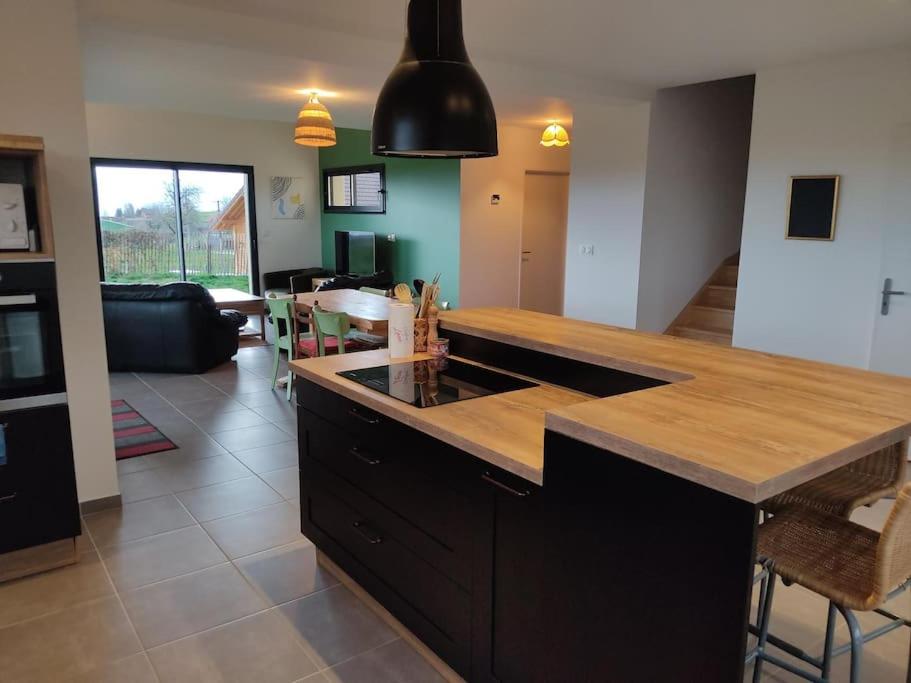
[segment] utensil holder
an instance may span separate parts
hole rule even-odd
[[[426,318],[416,318],[414,321],[414,348],[415,352],[426,352],[427,350],[428,336],[429,326]]]

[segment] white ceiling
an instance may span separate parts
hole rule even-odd
[[[911,43],[911,0],[571,0],[559,3],[536,0],[464,0],[464,23],[469,52],[490,87],[501,121],[538,126],[552,117],[570,121],[573,102],[580,100],[622,101],[647,98],[655,88],[752,73],[760,69],[847,52]],[[340,125],[368,126],[376,93],[400,53],[407,0],[79,0],[87,99],[198,112],[291,121],[304,97],[295,90],[313,86],[339,93],[326,101]]]

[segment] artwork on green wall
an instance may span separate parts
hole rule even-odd
[[[386,214],[345,214],[321,212],[323,266],[331,270],[335,268],[335,231],[369,231],[385,236],[395,234],[393,261],[395,281],[410,283],[417,278],[429,281],[437,271],[443,274],[441,299],[457,306],[459,289],[460,222],[460,162],[453,159],[413,159],[376,157],[370,153],[370,132],[366,130],[337,128],[337,146],[319,149],[319,159],[321,174],[324,169],[385,163]],[[320,187],[322,197],[326,188]]]

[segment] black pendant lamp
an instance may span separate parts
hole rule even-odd
[[[480,76],[469,60],[463,39],[461,0],[409,0],[406,39],[400,60],[384,84],[375,107],[372,130],[372,150],[375,155],[401,157],[468,158],[496,156],[498,152],[496,117],[491,98]]]

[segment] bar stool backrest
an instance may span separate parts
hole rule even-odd
[[[874,591],[877,603],[881,603],[890,591],[906,581],[911,575],[911,482],[900,490],[881,533],[877,548],[874,572]]]

